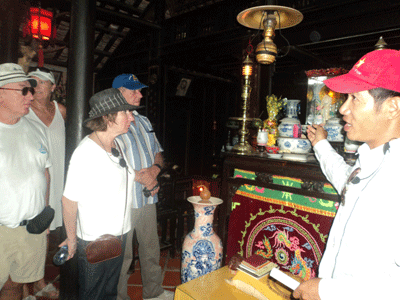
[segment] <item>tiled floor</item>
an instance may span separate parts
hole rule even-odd
[[[180,268],[181,258],[178,253],[174,258],[170,257],[169,250],[165,250],[161,252],[160,265],[163,271],[163,288],[171,291],[175,291],[176,286],[181,285],[180,272]],[[132,300],[137,300],[142,299],[142,284],[140,272],[140,264],[138,260],[135,267],[135,271],[130,277],[128,281],[128,293]]]
[[[180,276],[180,269],[181,257],[179,253],[175,254],[174,258],[171,257],[168,249],[161,251],[160,265],[163,271],[163,288],[174,292],[176,287],[181,283]],[[58,289],[59,285],[58,277],[59,273],[59,267],[56,267],[52,262],[52,258],[58,249],[58,241],[54,241],[54,236],[50,235],[49,252],[46,262],[45,277],[46,282],[55,282],[53,283]],[[134,274],[133,272],[128,281],[128,293],[132,300],[142,300],[142,285],[140,273],[140,264],[137,259]],[[37,300],[48,300],[48,298],[42,297],[38,297]],[[33,289],[32,284],[29,286],[31,294],[33,294]]]
[[[59,239],[58,238],[59,234],[57,232],[53,232],[50,234],[49,241],[49,249],[48,254],[46,259],[45,276],[45,281],[48,283],[53,283],[56,288],[59,288],[59,267],[57,267],[53,264],[52,259],[54,255],[58,250]],[[28,284],[28,287],[31,295],[33,295],[34,294],[33,289],[33,284]],[[50,298],[42,297],[38,297],[35,299],[40,300],[46,300]]]

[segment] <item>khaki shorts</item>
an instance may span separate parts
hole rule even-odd
[[[25,283],[37,281],[44,277],[44,271],[46,255],[47,230],[40,234],[32,234],[28,233],[25,226],[20,226],[16,228],[11,228],[4,226],[0,226],[0,290],[11,275],[12,281],[19,283]]]

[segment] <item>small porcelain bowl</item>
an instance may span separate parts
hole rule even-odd
[[[267,153],[274,154],[278,154],[280,149],[279,147],[275,146],[266,146],[266,149]]]
[[[295,153],[302,154],[309,153],[311,150],[311,145],[310,141],[306,138],[298,138],[284,137],[280,137],[277,139],[277,143],[280,149],[280,152],[285,153]]]

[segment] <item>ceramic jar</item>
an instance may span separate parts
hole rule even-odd
[[[339,122],[342,121],[338,118],[330,118],[326,123],[324,127],[324,128],[328,133],[327,140],[333,142],[342,142],[344,141],[343,130],[343,125]]]
[[[223,248],[221,240],[214,231],[213,226],[214,213],[217,206],[223,202],[221,199],[213,197],[209,199],[212,203],[197,203],[201,200],[200,196],[193,196],[188,198],[188,201],[193,204],[195,213],[195,220],[194,229],[189,233],[185,237],[182,249],[181,272],[181,282],[184,283],[211,272],[220,268],[222,262]]]
[[[278,126],[279,136],[282,137],[301,137],[301,126],[300,121],[296,118],[284,118],[283,120],[282,118],[280,125]]]
[[[279,136],[284,137],[301,137],[301,125],[298,116],[300,105],[299,107],[300,100],[287,100],[286,109],[286,118],[282,119],[280,125],[278,126]]]

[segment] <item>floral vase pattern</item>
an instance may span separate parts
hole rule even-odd
[[[182,249],[181,280],[184,283],[211,272],[220,268],[222,261],[222,256],[223,248],[221,240],[214,231],[213,226],[214,213],[217,206],[223,202],[221,199],[213,197],[209,199],[212,203],[197,203],[202,199],[198,196],[193,196],[188,198],[187,200],[193,204],[195,213],[195,222],[194,229],[189,233],[185,237]]]

